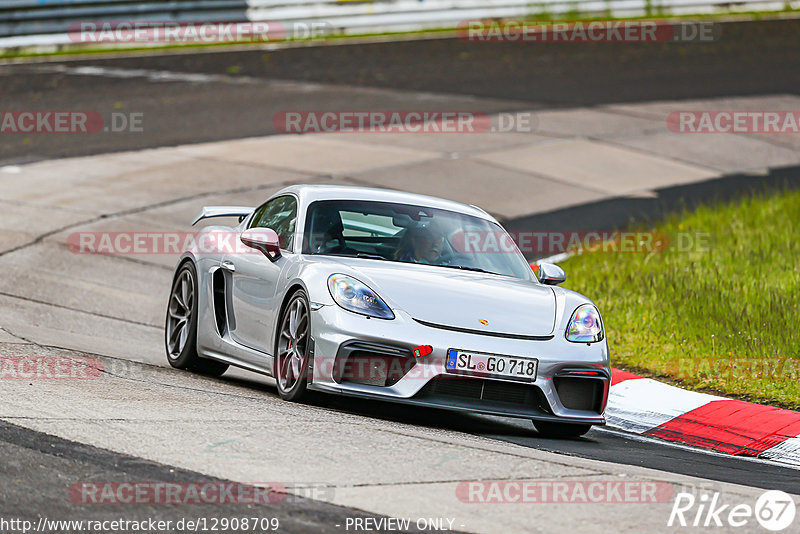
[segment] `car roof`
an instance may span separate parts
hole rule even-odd
[[[320,200],[366,200],[416,205],[441,209],[465,214],[496,222],[494,218],[482,209],[478,207],[436,197],[388,189],[341,185],[312,184],[299,184],[287,187],[276,193],[273,197],[289,193],[297,195],[302,203],[306,206],[312,202]]]

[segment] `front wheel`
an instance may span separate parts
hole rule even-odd
[[[198,355],[196,343],[197,337],[197,296],[198,292],[197,273],[193,263],[189,261],[181,266],[174,280],[167,311],[165,325],[165,341],[167,358],[171,366],[181,369],[185,369],[210,376],[221,376],[230,366],[221,362],[202,358]]]
[[[582,436],[590,430],[592,425],[587,424],[561,423],[534,420],[533,424],[539,434],[545,437],[554,438],[560,438],[564,439],[575,438]]]
[[[310,316],[307,296],[303,290],[298,290],[292,296],[281,317],[274,362],[273,374],[275,378],[279,395],[282,399],[290,401],[298,401],[304,398],[307,392],[308,353],[310,334]]]

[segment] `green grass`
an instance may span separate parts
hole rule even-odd
[[[800,237],[800,190],[779,193],[759,194],[729,203],[721,203],[671,217],[652,229],[669,235],[670,243],[662,252],[643,253],[596,252],[577,255],[562,263],[568,275],[566,286],[594,299],[604,318],[613,366],[668,380],[685,387],[800,410]],[[710,235],[708,250],[681,251],[676,245],[678,233]]]

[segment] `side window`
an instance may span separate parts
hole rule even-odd
[[[258,209],[251,222],[250,228],[269,228],[275,231],[278,235],[281,249],[289,250],[294,236],[297,213],[297,204],[295,198],[291,196],[283,196],[274,199],[268,202]]]

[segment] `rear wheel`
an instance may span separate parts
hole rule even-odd
[[[533,420],[533,424],[539,434],[545,437],[560,438],[576,438],[584,435],[590,430],[592,425],[587,424],[559,423]]]
[[[298,401],[304,398],[307,393],[308,352],[310,335],[310,316],[307,296],[303,290],[298,290],[292,296],[281,317],[276,347],[273,373],[276,381],[279,395],[285,400]]]
[[[190,260],[181,266],[174,280],[167,311],[165,326],[165,343],[168,362],[174,367],[212,376],[220,376],[228,369],[228,365],[218,361],[201,358],[198,354],[196,345],[197,335],[197,274],[194,265]]]

